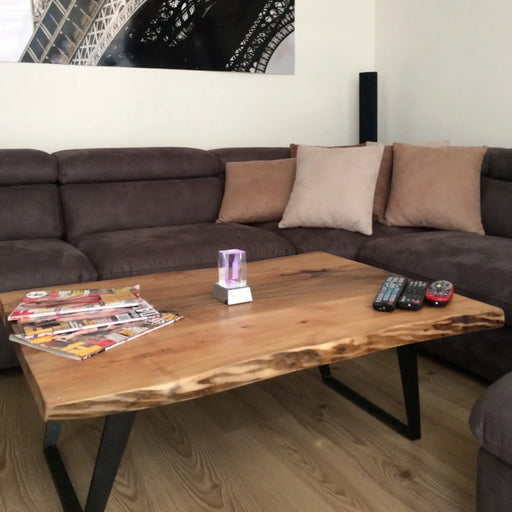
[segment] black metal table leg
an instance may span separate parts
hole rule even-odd
[[[62,422],[47,422],[44,446],[44,453],[56,487],[64,512],[104,512],[117,472],[135,417],[135,411],[125,412],[106,417],[85,507],[82,509],[57,447],[57,443]]]
[[[63,508],[64,512],[83,512],[80,504],[56,445],[58,440],[62,424],[60,421],[47,422],[44,444],[44,454],[52,475],[53,480]]]
[[[406,412],[407,422],[406,423],[393,416],[346,385],[333,376],[329,365],[323,365],[319,367],[322,378],[325,383],[340,394],[361,407],[375,417],[412,441],[421,438],[421,424],[417,361],[415,345],[404,345],[397,348],[397,352]]]
[[[407,431],[406,435],[410,440],[421,439],[421,419],[417,356],[415,345],[405,345],[397,348],[397,353],[401,378],[402,388],[407,421]]]

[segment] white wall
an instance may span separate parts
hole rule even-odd
[[[296,0],[296,54],[294,75],[255,75],[214,72],[0,63],[0,147],[7,148],[29,147],[51,151],[68,148],[91,147],[156,146],[190,146],[208,148],[227,146],[287,145],[291,142],[314,144],[355,143],[358,137],[358,73],[374,68],[374,0]]]
[[[376,68],[379,73],[379,138],[386,142],[400,141],[417,142],[445,138],[458,145],[481,145],[512,146],[512,29],[512,2],[507,0],[375,0],[376,14]]]

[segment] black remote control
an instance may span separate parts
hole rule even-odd
[[[397,307],[404,309],[415,311],[420,309],[423,305],[425,297],[425,293],[428,287],[428,283],[426,281],[416,280],[409,280],[407,286],[398,300]]]
[[[373,308],[378,311],[390,312],[394,311],[398,300],[407,283],[407,278],[400,276],[388,276],[385,280],[373,302]]]

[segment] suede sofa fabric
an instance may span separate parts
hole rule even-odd
[[[62,227],[59,192],[56,184],[58,171],[57,161],[54,156],[42,151],[34,150],[0,150],[0,240],[15,240],[41,238],[60,238],[62,234]]]
[[[66,221],[66,238],[71,240],[87,234],[148,227],[215,222],[222,198],[222,182],[219,178],[221,164],[214,154],[203,150],[191,148],[122,148],[117,149],[68,150],[55,153],[59,162],[59,176],[64,214]]]
[[[229,248],[237,248],[247,251],[248,261],[291,255],[295,253],[293,246],[276,234],[248,226],[236,224],[224,224],[206,223],[202,224],[147,228],[94,234],[82,237],[74,241],[77,249],[88,257],[97,269],[101,279],[107,279],[174,270],[182,270],[217,266],[217,251]]]
[[[60,204],[60,191],[57,184],[58,176],[58,163],[55,156],[36,150],[0,150],[0,290],[4,291],[97,279],[97,272],[90,260],[67,242],[61,239],[63,234],[63,222]],[[0,368],[5,355],[0,350]],[[11,353],[7,353],[4,358],[12,360]]]
[[[512,247],[512,239],[449,231],[432,231],[424,233],[413,233],[384,239],[372,240],[361,249],[358,255],[359,261],[407,275],[431,280],[446,279],[454,284],[456,292],[497,306],[504,309],[507,324],[512,322],[512,267],[511,263]],[[485,272],[477,271],[485,267]]]
[[[44,184],[57,182],[58,163],[56,157],[43,151],[31,149],[2,149],[0,152],[0,186],[9,185]]]
[[[375,191],[373,207],[373,220],[377,221],[382,224],[384,223],[385,212],[389,197],[391,186],[391,181],[393,158],[393,147],[387,144],[384,149],[381,163],[378,175]]]
[[[220,180],[214,177],[202,177],[200,178],[89,184],[68,184],[61,187],[63,209],[66,220],[66,237],[70,240],[74,240],[84,235],[122,230],[212,222],[216,220],[222,197],[222,186]]]
[[[368,235],[372,235],[372,217],[375,188],[384,149],[384,144],[347,148],[325,148],[313,146],[299,146],[297,152],[297,163],[295,180],[288,203],[279,224],[280,228],[308,227],[335,228],[358,232]]]
[[[474,233],[484,234],[481,218],[480,181],[482,163],[487,147],[429,147],[395,143],[393,147],[393,166],[390,195],[385,214],[385,224],[399,226],[419,226],[449,230],[457,230]]]
[[[28,240],[0,241],[0,276],[1,290],[6,291],[47,286],[97,280],[98,274],[92,262],[80,251],[65,241],[56,239],[31,239]]]
[[[512,373],[508,373],[490,386],[475,403],[470,416],[469,424],[473,434],[480,445],[477,463],[477,512],[509,512],[512,501],[512,389]]]
[[[478,451],[477,462],[476,505],[476,512],[510,512],[512,500],[512,466],[504,462],[491,454],[483,448]]]
[[[512,199],[512,149],[492,148],[488,148],[482,164],[481,197],[482,221],[486,234],[497,236],[512,238]]]
[[[286,147],[234,147],[230,148],[218,148],[209,151],[216,155],[221,163],[221,168],[224,169],[226,162],[237,162],[263,160],[273,160],[290,158],[290,149]]]
[[[60,202],[60,193],[56,184],[36,184],[34,185],[17,185],[0,187],[0,240],[19,240],[26,239],[61,238],[63,229]]]
[[[407,233],[423,232],[427,230],[420,228],[406,228],[390,226],[386,226],[379,223],[373,223],[373,233],[369,236],[361,233],[332,228],[308,228],[302,227],[282,229],[278,227],[278,222],[269,222],[267,223],[259,223],[255,225],[263,229],[271,230],[287,240],[292,244],[297,253],[304,253],[316,251],[324,251],[345,258],[356,260],[359,252],[369,241],[383,237],[395,236]]]
[[[109,148],[70,150],[59,151],[54,154],[59,164],[59,182],[63,184],[72,183],[94,183],[142,180],[152,180],[201,177],[206,176],[216,176],[221,170],[221,165],[215,155],[210,152],[201,149],[191,148],[167,147],[169,148]]]
[[[279,220],[282,216],[287,203],[294,183],[296,166],[296,158],[237,162],[226,162],[225,167],[225,181],[224,192],[217,222],[222,223],[250,223]]]
[[[488,452],[512,466],[512,373],[509,373],[495,382],[479,397],[472,410],[469,422],[473,435]]]
[[[378,173],[375,189],[372,213],[372,220],[383,223],[386,205],[388,200],[391,183],[391,176],[393,157],[393,147],[388,145],[384,147],[383,153]],[[298,144],[290,144],[290,155],[292,158],[296,158],[299,146]],[[356,144],[358,145],[336,146],[329,147],[332,149],[361,147],[366,144]],[[367,142],[366,145],[374,145],[379,144],[376,142]]]

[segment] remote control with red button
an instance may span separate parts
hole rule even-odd
[[[454,291],[454,287],[452,283],[448,281],[444,280],[440,280],[432,283],[428,288],[425,295],[426,302],[430,305],[437,306],[445,306],[451,299],[453,295]]]

